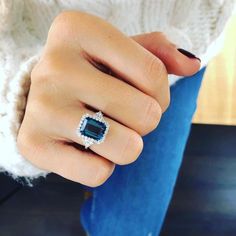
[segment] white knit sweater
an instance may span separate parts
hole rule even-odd
[[[39,59],[40,52],[45,42],[50,25],[55,16],[63,10],[73,9],[85,11],[99,16],[105,19],[117,27],[126,34],[133,35],[153,31],[162,31],[176,44],[180,47],[189,50],[202,58],[205,64],[208,60],[207,47],[218,37],[231,13],[235,0],[0,0],[0,171],[6,171],[14,177],[21,176],[31,178],[46,175],[46,172],[37,168],[24,159],[19,153],[16,146],[16,138],[24,113],[26,102],[26,98],[30,84],[30,73],[33,67]],[[171,78],[170,86],[175,79]]]

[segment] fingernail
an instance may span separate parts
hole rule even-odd
[[[191,58],[199,60],[201,63],[201,59],[199,58],[195,55],[188,51],[181,48],[177,49],[179,52],[188,57]]]

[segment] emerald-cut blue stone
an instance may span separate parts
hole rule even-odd
[[[82,135],[86,136],[95,140],[98,141],[102,139],[106,130],[106,126],[105,123],[98,121],[90,117],[86,117],[83,121],[81,125],[80,131]]]

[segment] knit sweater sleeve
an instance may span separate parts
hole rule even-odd
[[[38,60],[42,46],[36,36],[31,33],[29,28],[24,24],[23,17],[24,6],[22,1],[0,0],[0,172],[7,172],[15,178],[21,176],[31,179],[38,176],[46,175],[45,171],[39,169],[31,164],[18,152],[16,143],[17,135],[24,113],[27,95],[30,87],[30,74],[32,69]]]
[[[105,17],[111,7],[103,4],[103,0],[85,1],[79,1],[75,0],[67,1],[60,0],[56,1],[40,0],[0,0],[0,172],[4,172],[10,175],[14,178],[23,177],[31,183],[31,180],[41,176],[46,176],[49,172],[38,168],[26,160],[19,152],[17,145],[17,137],[20,126],[23,119],[27,100],[27,96],[30,88],[31,78],[30,78],[32,69],[38,62],[46,40],[48,31],[53,20],[60,12],[67,10],[78,10],[88,12],[93,9],[95,14],[101,17]]]

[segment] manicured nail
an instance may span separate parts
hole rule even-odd
[[[191,58],[199,60],[201,63],[201,59],[196,56],[190,52],[185,50],[181,48],[177,49],[179,52],[188,57]]]

